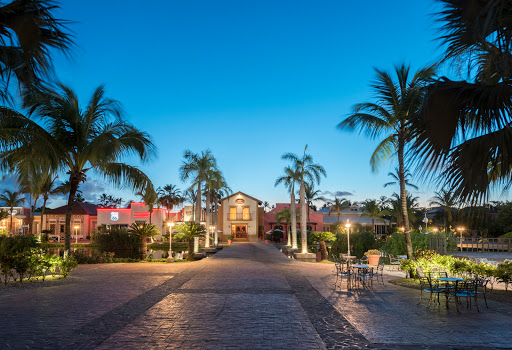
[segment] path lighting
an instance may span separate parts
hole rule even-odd
[[[215,230],[215,226],[214,225],[210,225],[209,228],[211,234],[214,234]],[[214,238],[214,245],[216,245],[215,240]]]
[[[435,227],[432,229],[434,233],[437,233],[438,232],[438,228]]]
[[[463,251],[462,242],[462,232],[463,232],[465,228],[463,227],[457,227],[457,229],[460,233],[460,246],[461,252]]]
[[[351,224],[349,223],[349,219],[347,219],[347,224],[346,222],[345,226],[347,229],[347,248],[348,246],[347,253],[347,254],[350,258],[350,228]]]
[[[80,226],[78,225],[76,225],[74,226],[75,230],[75,242],[77,245],[78,241],[78,230]]]
[[[172,233],[174,225],[175,225],[174,222],[170,222],[168,223],[169,231],[169,255],[167,259],[167,262],[170,263],[174,262],[172,255]]]
[[[403,232],[405,232],[405,227],[402,227],[399,229]]]

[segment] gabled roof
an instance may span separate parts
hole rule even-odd
[[[224,200],[228,199],[232,197],[240,194],[251,199],[256,201],[257,202],[261,205],[262,203],[262,201],[246,194],[240,191],[228,196],[223,198],[219,201],[222,202]]]
[[[89,203],[75,202],[74,201],[72,212],[73,215],[89,215],[96,216],[97,214],[97,205]],[[50,209],[45,211],[45,215],[48,214],[54,215],[59,214],[66,214],[66,205],[53,209]]]

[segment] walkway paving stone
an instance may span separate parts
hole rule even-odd
[[[479,313],[464,310],[462,316],[440,307],[417,306],[417,291],[389,284],[377,285],[371,290],[347,290],[343,284],[341,292],[333,290],[332,265],[303,263],[288,259],[272,245],[242,243],[226,248],[212,257],[198,262],[182,264],[120,264],[81,266],[75,275],[77,283],[0,295],[0,349],[300,349],[482,349],[507,348],[512,338],[510,327],[512,308],[492,301],[489,309]]]

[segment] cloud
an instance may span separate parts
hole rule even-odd
[[[339,197],[352,196],[353,194],[353,193],[346,191],[337,191],[333,192],[329,191],[323,191],[322,194],[324,196],[330,196]]]

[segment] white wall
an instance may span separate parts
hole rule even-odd
[[[223,228],[222,228],[224,236],[231,235],[232,230],[231,229],[231,225],[247,225],[247,237],[249,241],[257,241],[257,232],[258,228],[257,219],[257,212],[258,202],[242,194],[238,194],[222,201],[223,211]],[[252,220],[228,220],[228,215],[232,206],[235,206],[237,209],[237,214],[242,214],[243,207],[249,207],[250,219]],[[245,202],[241,204],[236,203],[236,199],[243,199]]]

